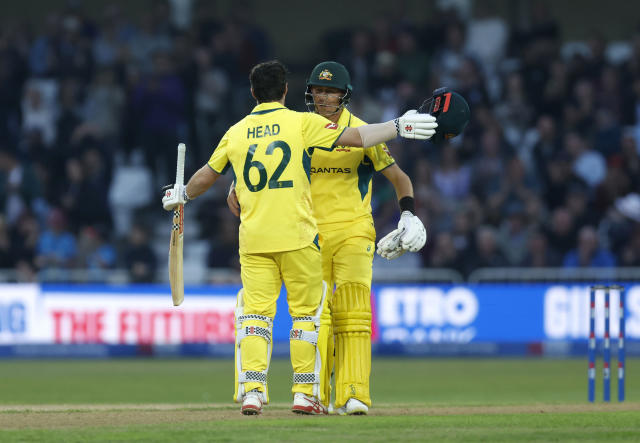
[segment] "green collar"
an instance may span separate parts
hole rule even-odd
[[[283,109],[288,109],[281,104],[277,102],[268,102],[259,104],[255,107],[253,109],[250,115],[259,115]]]

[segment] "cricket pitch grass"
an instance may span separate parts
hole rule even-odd
[[[232,400],[233,368],[231,360],[26,360],[0,361],[0,441],[195,441],[370,441],[638,441],[640,437],[640,369],[640,359],[628,359],[627,402],[602,404],[601,364],[597,381],[597,403],[586,402],[586,359],[563,360],[541,359],[390,359],[374,358],[371,385],[374,404],[368,416],[344,417],[337,416],[319,417],[297,416],[289,412],[291,369],[287,360],[273,360],[269,377],[271,402],[260,416],[243,417]],[[615,378],[612,382],[612,399],[618,398]]]

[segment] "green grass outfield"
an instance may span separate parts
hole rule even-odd
[[[0,361],[0,441],[250,441],[381,441],[458,440],[513,441],[517,440],[568,441],[639,440],[640,436],[640,369],[640,359],[628,359],[627,402],[602,404],[601,376],[598,372],[597,404],[591,405],[586,402],[586,360],[516,359],[384,359],[376,358],[372,369],[372,390],[374,405],[368,417],[300,417],[289,413],[291,369],[287,360],[273,360],[270,372],[271,403],[260,417],[243,417],[231,399],[233,376],[232,360],[116,360]],[[612,379],[612,399],[617,399],[617,382]]]

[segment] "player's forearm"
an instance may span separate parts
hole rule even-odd
[[[394,120],[383,123],[369,124],[357,128],[361,138],[363,147],[368,147],[377,145],[396,138],[398,134],[397,127]]]
[[[214,171],[206,164],[198,170],[191,178],[187,184],[186,188],[186,192],[190,200],[193,199],[202,194],[213,185],[220,175]]]
[[[390,181],[394,188],[398,201],[405,197],[414,197],[412,183],[408,175],[403,171],[402,171],[398,165],[395,164],[387,168],[382,171],[383,175]]]
[[[393,139],[397,137],[397,129],[393,120],[385,123],[370,124],[354,128],[346,128],[345,130],[336,142],[336,145],[354,147],[370,147]]]

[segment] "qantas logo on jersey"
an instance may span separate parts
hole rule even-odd
[[[329,123],[325,125],[325,128],[329,129],[333,129],[334,130],[338,128],[338,125],[335,123]]]
[[[331,80],[333,75],[328,69],[325,69],[319,73],[318,78],[321,80],[325,80],[329,81]]]
[[[347,174],[351,173],[351,168],[343,168],[329,167],[321,168],[323,167],[315,168],[312,167],[310,170],[312,174],[317,173],[342,173]]]

